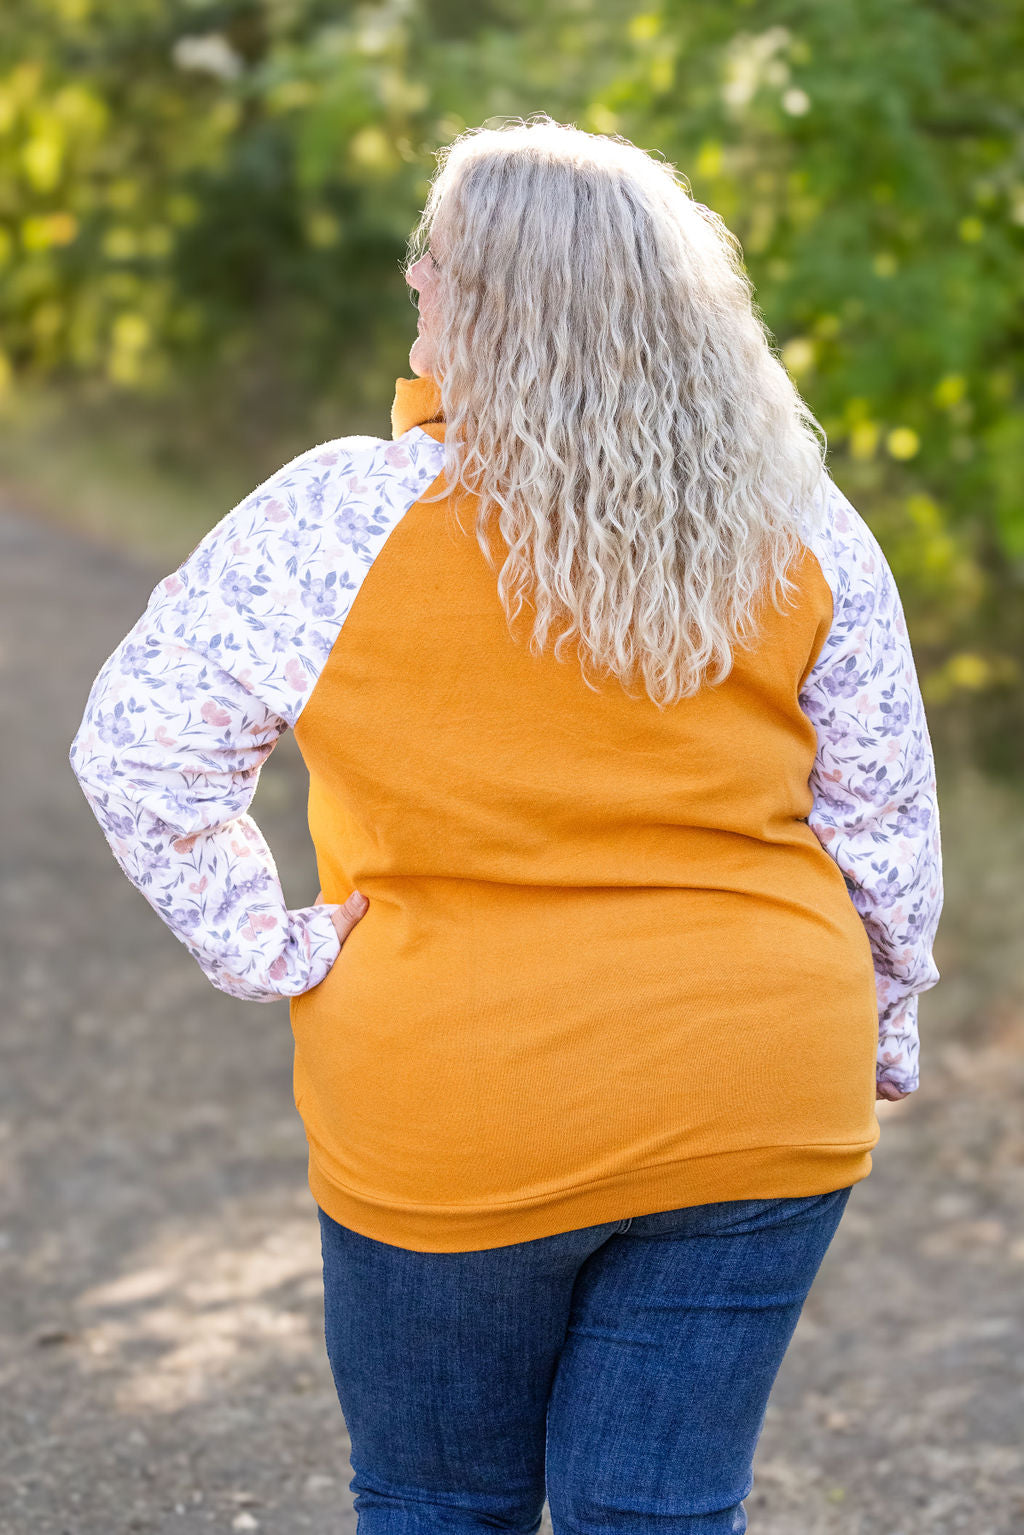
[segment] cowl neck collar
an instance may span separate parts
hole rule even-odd
[[[392,436],[396,439],[412,428],[418,426],[436,440],[443,441],[445,428],[440,388],[436,379],[431,374],[412,378],[398,378],[391,414]]]

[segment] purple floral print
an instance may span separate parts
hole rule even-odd
[[[931,951],[943,902],[939,814],[934,759],[910,641],[896,583],[875,535],[840,490],[829,480],[824,523],[804,533],[833,594],[834,611],[830,632],[800,694],[800,705],[815,725],[819,746],[810,781],[815,801],[807,822],[843,873],[852,900],[865,925],[874,961],[879,1012],[878,1079],[908,1093],[919,1086],[918,995],[940,980]]]
[[[287,909],[271,851],[248,811],[263,763],[305,707],[364,578],[396,525],[442,471],[444,446],[416,426],[393,442],[367,437],[342,438],[306,451],[277,472],[222,519],[178,568],[155,587],[145,611],[96,676],[69,759],[118,863],[219,989],[241,999],[268,1002],[307,991],[325,979],[340,949],[329,905]],[[869,527],[829,478],[823,520],[803,531],[834,597],[831,629],[800,693],[800,705],[815,727],[819,750],[809,780],[814,797],[808,823],[841,872],[868,937],[874,962],[879,1013],[878,1078],[908,1092],[918,1087],[917,996],[940,979],[931,954],[943,896],[934,762],[906,624],[894,578]]]
[[[247,814],[262,767],[283,730],[294,725],[317,680],[364,577],[391,531],[440,473],[444,446],[414,427],[397,443],[355,436],[315,447],[288,463],[222,519],[179,568],[153,590],[147,608],[95,678],[69,760],[119,865],[188,950],[215,986],[242,1000],[271,1002],[307,991],[324,979],[341,949],[329,904],[288,910],[273,857],[256,822]]]

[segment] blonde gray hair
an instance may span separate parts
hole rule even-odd
[[[434,369],[445,417],[445,489],[480,497],[475,535],[493,570],[492,519],[509,549],[497,585],[510,628],[527,597],[536,609],[530,649],[542,653],[553,621],[569,621],[555,645],[556,658],[575,635],[586,685],[588,662],[629,688],[639,666],[649,696],[660,708],[725,679],[733,667],[733,646],[752,646],[767,581],[777,608],[796,590],[786,571],[801,549],[800,526],[821,513],[826,437],[774,352],[735,238],[718,215],[693,200],[681,174],[620,136],[594,135],[537,114],[494,128],[470,129],[442,148],[421,219],[409,240],[407,268],[436,240],[438,312]]]

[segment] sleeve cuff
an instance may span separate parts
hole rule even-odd
[[[338,908],[334,905],[320,904],[290,911],[291,939],[288,952],[271,966],[271,976],[276,982],[275,967],[283,965],[279,989],[281,995],[289,996],[299,995],[314,988],[326,978],[341,950],[341,941],[331,915]],[[294,965],[287,964],[293,953],[295,957]]]
[[[318,905],[287,911],[288,938],[285,948],[261,970],[257,955],[249,955],[252,962],[245,975],[232,971],[221,961],[211,962],[208,956],[184,939],[211,983],[228,994],[242,1000],[270,1003],[302,994],[314,988],[327,976],[341,949],[341,942],[331,916],[334,906]]]
[[[891,1085],[901,1092],[909,1094],[919,1087],[919,1070],[918,999],[917,994],[885,1002],[883,995],[883,977],[879,977],[879,994],[880,1012],[876,1080]],[[892,982],[887,976],[884,981]]]

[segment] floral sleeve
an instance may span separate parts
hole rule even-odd
[[[834,607],[831,629],[800,694],[800,704],[817,729],[818,752],[810,780],[815,800],[807,822],[840,868],[868,935],[874,963],[879,1013],[877,1079],[907,1093],[919,1087],[918,994],[934,986],[940,977],[931,952],[944,899],[935,764],[912,650],[897,585],[881,548],[869,527],[834,484],[830,484],[825,530],[809,539],[833,593]]]
[[[280,469],[220,521],[175,572],[155,587],[145,612],[97,674],[71,751],[71,766],[122,870],[186,947],[215,986],[240,999],[267,1002],[307,991],[324,979],[341,949],[330,904],[287,909],[273,856],[256,823],[247,814],[262,766],[283,730],[296,725],[362,582],[396,523],[439,472],[444,447],[416,429],[396,442],[349,435],[308,450]]]
[[[74,770],[120,867],[192,954],[214,986],[240,999],[269,1002],[305,991],[324,979],[341,947],[328,905],[288,910],[272,853],[248,810],[261,769],[287,722],[262,704],[242,683],[199,651],[166,633],[148,609],[98,674],[70,757]]]

